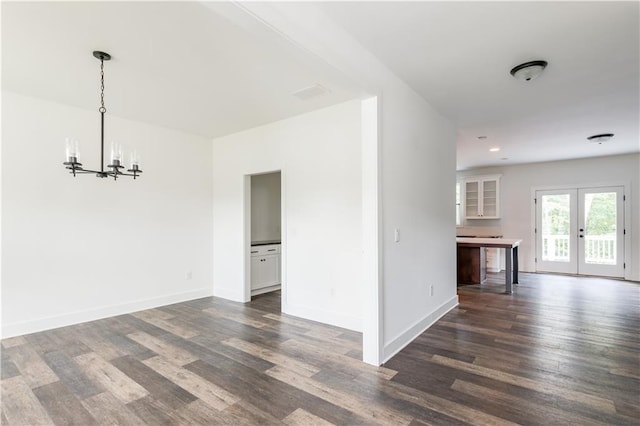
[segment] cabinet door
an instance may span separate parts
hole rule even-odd
[[[264,262],[261,262],[262,257],[256,256],[251,256],[251,290],[256,289],[260,287],[261,273],[261,264]]]
[[[502,249],[494,248],[485,248],[486,260],[486,265],[487,271],[495,273],[500,272],[500,253]]]
[[[465,218],[478,218],[481,214],[480,207],[480,181],[474,180],[476,181],[465,181]]]
[[[280,284],[280,255],[271,255],[262,257],[261,274],[261,280],[260,287],[264,287],[269,286]]]
[[[499,177],[480,177],[476,179],[472,179],[465,181],[465,219],[496,219],[500,217],[499,210]]]
[[[499,187],[497,179],[490,179],[482,181],[482,217],[487,218],[499,218]]]

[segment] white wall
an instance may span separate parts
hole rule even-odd
[[[382,179],[384,262],[384,360],[388,359],[458,303],[456,288],[455,213],[455,135],[453,127],[414,92],[402,84],[388,81],[383,93],[381,154],[382,162]],[[395,228],[399,229],[400,241],[394,242]],[[429,292],[433,285],[433,297]]]
[[[251,177],[251,241],[281,240],[281,173],[265,173],[267,174],[256,175]]]
[[[80,140],[81,162],[88,168],[99,168],[99,114],[3,91],[2,99],[2,333],[7,337],[208,295],[212,293],[212,250],[211,143],[205,138],[106,115],[106,138],[118,140],[129,150],[135,145],[142,156],[144,174],[139,180],[120,179],[116,182],[87,175],[72,178],[63,167],[65,136],[75,137]],[[186,271],[192,271],[192,280],[186,280]]]
[[[248,245],[249,240],[244,208],[247,175],[281,170],[282,186],[282,215],[287,227],[282,229],[283,311],[298,316],[357,330],[362,328],[362,287],[361,283],[362,217],[360,122],[360,101],[353,101],[213,140],[213,217],[214,295],[238,301],[248,301],[249,293],[246,284]]]
[[[367,208],[379,208],[363,219],[367,230],[375,232],[369,221],[378,219],[380,225],[376,238],[367,238],[363,250],[368,265],[377,262],[378,272],[365,275],[366,326],[363,341],[364,361],[373,364],[383,363],[449,310],[457,305],[455,259],[455,195],[452,190],[455,183],[455,135],[453,126],[342,28],[323,13],[321,7],[309,2],[287,3],[236,3],[300,46],[307,52],[340,71],[364,88],[369,96],[377,97],[377,114],[376,129],[364,129],[363,134],[371,134],[370,141],[364,141],[365,189],[378,191],[373,197],[366,197]],[[401,241],[395,244],[393,237],[395,227],[400,229]],[[434,295],[430,296],[429,287],[434,285]]]
[[[532,191],[536,189],[568,187],[614,185],[626,184],[627,190],[626,214],[627,232],[627,247],[624,252],[627,265],[626,278],[640,282],[640,218],[640,154],[625,155],[552,162],[525,164],[502,167],[476,169],[458,172],[459,177],[501,173],[501,219],[484,221],[480,220],[466,221],[475,226],[500,226],[505,237],[524,239],[519,252],[520,260],[520,271],[535,271],[535,245],[533,230],[535,214]]]

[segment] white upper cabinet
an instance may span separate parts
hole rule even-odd
[[[484,176],[470,177],[464,180],[464,198],[465,202],[464,215],[466,219],[496,219],[500,218],[499,199],[500,175],[494,175],[492,176]]]

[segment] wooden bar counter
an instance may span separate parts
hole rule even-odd
[[[463,257],[458,259],[458,272],[459,280],[463,279],[463,283],[473,282],[478,279],[480,284],[483,279],[482,273],[483,269],[486,277],[486,267],[482,261],[484,258],[484,248],[490,247],[495,248],[504,248],[506,261],[505,282],[505,290],[506,294],[512,294],[512,284],[518,282],[518,247],[522,241],[521,239],[497,238],[470,238],[456,237],[458,255]],[[475,268],[475,262],[473,259],[477,257],[478,271],[466,270],[469,268]],[[469,256],[471,263],[464,262],[464,256]],[[475,257],[474,250],[480,250]],[[461,264],[465,266],[461,269]]]

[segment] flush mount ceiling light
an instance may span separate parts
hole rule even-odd
[[[510,74],[519,80],[530,81],[534,79],[539,76],[546,67],[548,65],[547,61],[541,60],[535,60],[518,65],[511,69]]]
[[[487,139],[487,136],[483,135],[479,136],[477,136],[478,141],[479,140],[483,140]]]
[[[587,138],[588,141],[595,143],[601,144],[610,140],[614,135],[613,133],[605,133],[601,134],[593,135]]]
[[[94,51],[93,56],[100,60],[100,99],[101,105],[98,110],[101,115],[101,156],[100,171],[85,169],[79,161],[79,153],[77,141],[67,138],[66,145],[66,155],[67,161],[63,163],[74,177],[78,174],[83,173],[95,173],[97,177],[102,178],[112,177],[116,179],[122,176],[132,176],[135,180],[142,171],[139,167],[139,160],[136,152],[134,151],[131,161],[131,169],[126,170],[130,173],[124,173],[119,170],[125,168],[122,164],[122,152],[119,145],[112,143],[111,152],[111,164],[106,166],[112,170],[105,171],[104,160],[104,118],[106,111],[104,100],[104,61],[110,61],[111,55],[107,53],[99,51]]]

